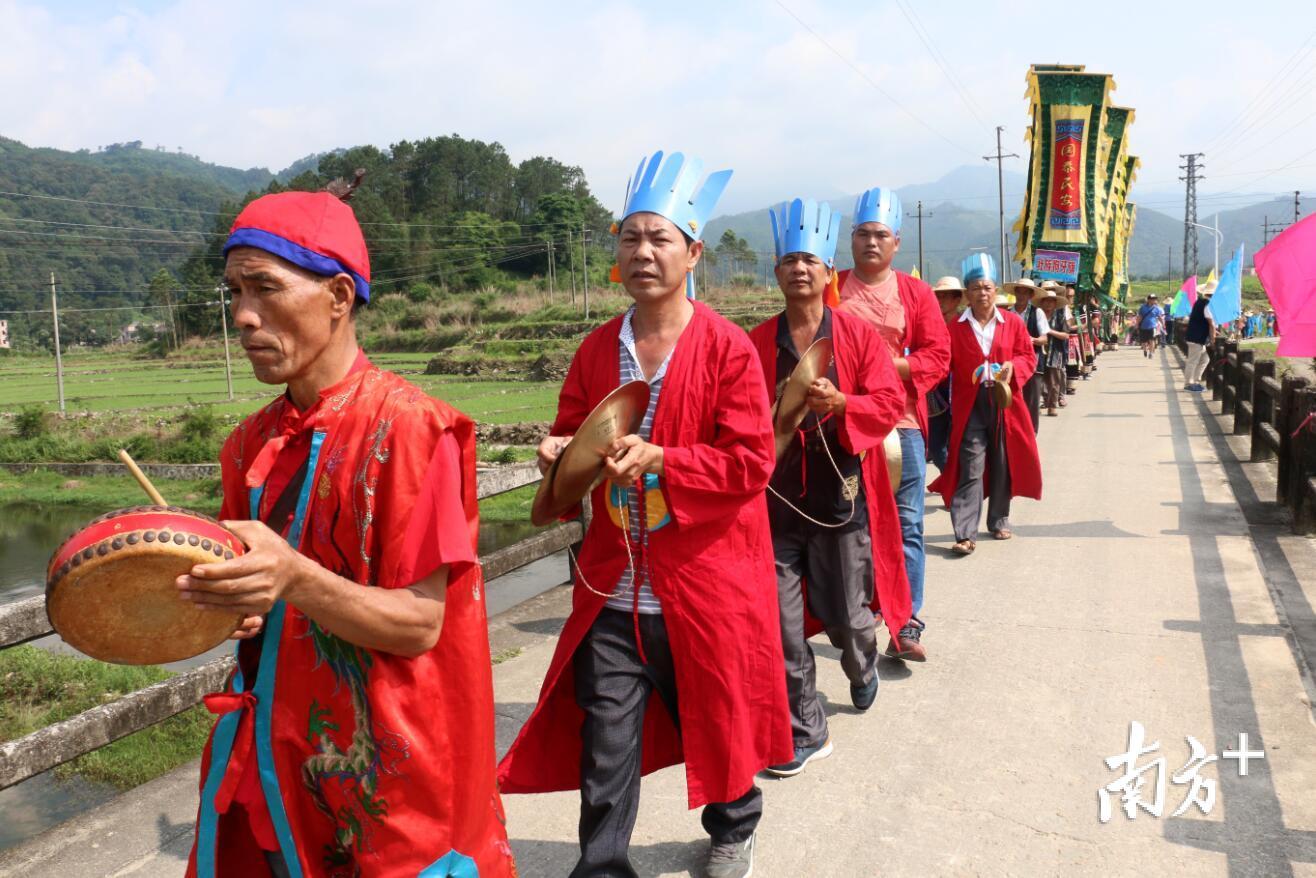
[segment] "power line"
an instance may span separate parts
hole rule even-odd
[[[1245,103],[1243,112],[1228,126],[1223,129],[1204,146],[1210,147],[1216,145],[1224,137],[1241,125],[1250,113],[1257,105],[1257,100],[1260,96],[1268,93],[1271,86],[1293,66],[1299,57],[1307,51],[1309,46],[1316,37],[1316,30],[1313,30],[1275,74],[1271,78],[1252,98]]]
[[[925,35],[925,30],[915,11],[902,0],[896,0],[896,5],[928,52],[957,93],[964,104],[983,127],[990,131],[991,127],[983,119],[958,78],[948,65],[936,44]]]
[[[865,72],[832,45],[804,21],[781,0],[776,0],[777,4],[820,43],[849,67],[875,90],[913,120],[951,146],[971,155],[973,151],[954,141],[907,108],[897,99],[883,88]]]

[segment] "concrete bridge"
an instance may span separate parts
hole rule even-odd
[[[984,541],[970,558],[952,558],[948,515],[932,497],[928,513],[927,665],[882,662],[879,701],[866,716],[854,713],[834,650],[815,642],[836,751],[795,779],[762,781],[767,799],[755,876],[1191,874],[1245,876],[1316,876],[1316,725],[1312,666],[1316,655],[1316,543],[1292,533],[1286,514],[1275,503],[1275,465],[1249,462],[1248,440],[1210,410],[1205,398],[1182,392],[1177,353],[1165,350],[1150,362],[1134,349],[1107,354],[1059,419],[1043,419],[1044,501],[1016,503],[1013,542]],[[196,766],[159,779],[0,858],[0,875],[171,876],[181,874],[196,810]],[[500,752],[529,713],[569,604],[567,588],[558,588],[500,615],[491,624]],[[696,875],[707,845],[695,812],[686,812],[682,772],[673,768],[646,778],[632,856],[641,875]],[[523,876],[560,876],[574,863],[578,799],[574,793],[506,798],[512,842]],[[1141,807],[1127,818],[1118,782],[1125,769],[1104,760],[1126,753],[1134,721],[1159,748],[1137,759],[1136,769],[1165,758],[1165,797],[1160,817]],[[1194,789],[1171,778],[1190,759],[1190,735],[1210,759],[1197,774],[1215,794],[1208,814],[1195,805],[1173,816]],[[1110,820],[1101,822],[1099,792],[1110,784]],[[1155,777],[1146,773],[1143,800],[1154,800]]]

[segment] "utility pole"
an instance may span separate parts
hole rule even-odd
[[[1263,242],[1268,243],[1269,238],[1277,234],[1287,228],[1289,224],[1281,223],[1269,223],[1267,216],[1263,228]]]
[[[553,301],[555,292],[554,248],[553,241],[550,239],[547,243],[548,269],[548,277],[550,289],[550,304]]]
[[[918,238],[918,266],[920,275],[926,282],[926,276],[924,264],[923,220],[923,219],[934,215],[931,213],[924,213],[921,200],[917,201],[917,212],[914,214],[917,220]]]
[[[1001,135],[1005,126],[996,126],[996,152],[994,156],[984,156],[984,161],[996,160],[998,167],[999,232],[1000,258],[1001,265],[1002,282],[1009,282],[1011,278],[1006,259],[1006,238],[1004,222],[1003,171],[1002,159],[1006,157],[1020,157],[1016,154],[1006,154],[1002,153]]]
[[[572,231],[568,228],[566,232],[567,236],[567,246],[569,257],[569,265],[572,285],[571,290],[571,302],[574,307],[576,301],[576,273],[574,251],[571,246]]]
[[[1167,246],[1167,288],[1170,292],[1172,296],[1174,291],[1173,282],[1174,278],[1172,260],[1172,246]]]
[[[583,291],[584,311],[585,319],[588,320],[589,316],[589,283],[588,260],[588,230],[582,225],[581,239],[582,243],[583,279]]]
[[[54,336],[54,342],[57,372],[58,400],[58,407],[61,414],[65,413],[66,408],[65,399],[61,347],[60,342],[55,273],[51,271],[50,278],[51,302]]]
[[[1186,159],[1186,164],[1179,167],[1187,173],[1178,179],[1186,183],[1185,207],[1184,258],[1184,274],[1196,273],[1198,262],[1196,220],[1197,222],[1196,197],[1196,183],[1203,178],[1200,173],[1203,166],[1197,160],[1205,157],[1203,153],[1180,154],[1180,158]]]
[[[1298,223],[1300,212],[1300,190],[1294,190],[1294,208],[1293,223]]]
[[[221,314],[226,378],[228,398],[231,402],[234,398],[231,367],[230,348],[227,324],[227,316],[228,304],[225,299],[225,286],[221,284],[214,289],[218,295]]]

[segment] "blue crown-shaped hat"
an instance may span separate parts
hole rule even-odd
[[[664,163],[664,152],[659,151],[641,159],[635,173],[628,182],[626,199],[621,220],[640,212],[651,212],[667,218],[693,240],[700,240],[705,225],[733,172],[728,169],[709,174],[697,192],[704,163],[696,158],[687,159],[679,152],[670,154]]]
[[[997,283],[997,270],[993,257],[989,254],[982,252],[976,252],[970,254],[963,259],[961,268],[962,282],[966,287],[973,281],[985,278]]]
[[[831,211],[830,204],[796,198],[790,202],[783,202],[777,211],[769,210],[774,240],[775,255],[778,262],[788,253],[806,252],[816,256],[829,266],[833,266],[841,217],[839,213]]]
[[[895,234],[900,234],[902,219],[902,210],[900,198],[894,190],[876,187],[864,192],[857,198],[852,221],[852,229],[869,222],[876,222],[884,224]]]

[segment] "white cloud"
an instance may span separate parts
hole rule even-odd
[[[1024,73],[1032,61],[1076,60],[1117,77],[1116,100],[1139,111],[1132,136],[1145,189],[1175,189],[1179,153],[1198,149],[1245,108],[1310,30],[1312,15],[1295,0],[1250,9],[1246,17],[1224,2],[1200,5],[1194,22],[1184,26],[1174,9],[1130,2],[1083,7],[1061,20],[1053,4],[1000,0],[929,5],[907,1],[957,74],[982,122],[965,105],[893,1],[843,4],[784,0],[829,44],[923,122],[898,109],[772,0],[664,3],[394,2],[178,2],[112,9],[0,0],[0,14],[7,36],[0,76],[0,108],[7,135],[32,144],[76,148],[141,138],[231,165],[279,168],[308,153],[340,146],[454,133],[504,143],[514,160],[544,153],[583,167],[599,196],[614,207],[636,158],[655,148],[682,149],[738,171],[724,205],[735,210],[794,194],[851,192],[879,182],[897,185],[935,179],[959,164],[977,164],[994,147],[993,125],[1004,124],[1006,149],[1024,154]],[[1251,177],[1224,174],[1278,167],[1301,153],[1316,133],[1316,102],[1307,88],[1261,119],[1253,135],[1215,144],[1203,193],[1247,185]],[[1300,188],[1310,169],[1298,168],[1269,177],[1261,188]],[[1303,74],[1316,68],[1315,50],[1298,65]]]

